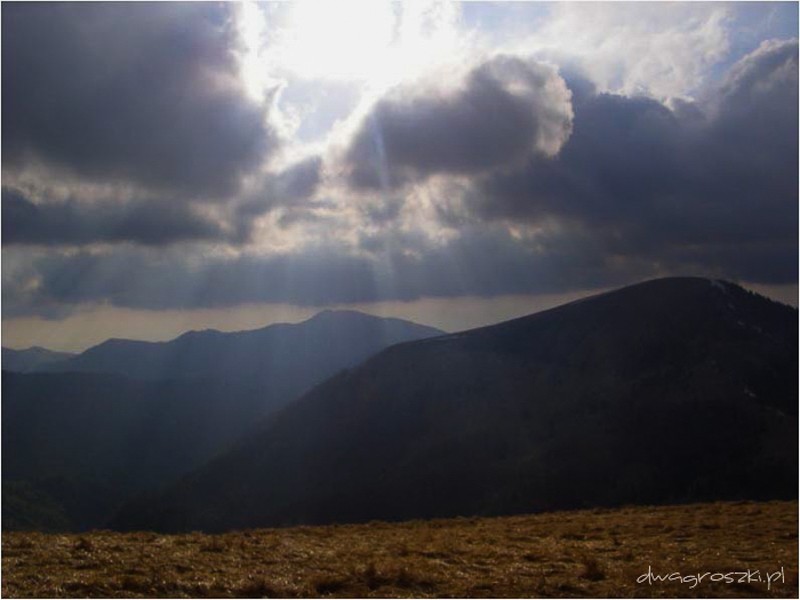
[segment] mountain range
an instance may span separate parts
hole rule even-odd
[[[217,531],[254,527],[518,513],[586,507],[741,499],[796,498],[798,482],[798,311],[722,281],[694,278],[671,278],[646,282],[489,327],[393,345],[354,368],[334,376],[269,417],[228,451],[160,492],[144,495],[125,505],[111,523],[114,528],[168,531]]]
[[[74,356],[55,357],[38,351],[27,355],[50,356],[53,360],[24,364],[24,373],[2,372],[3,528],[85,529],[104,525],[119,504],[131,496],[171,482],[226,449],[270,413],[285,405],[310,387],[394,343],[440,334],[439,330],[396,319],[386,319],[349,311],[325,311],[300,324],[276,324],[254,331],[224,333],[216,331],[190,332],[170,342],[156,343],[113,339]],[[20,368],[21,361],[7,363],[4,348],[3,367]]]
[[[334,311],[326,310],[299,324],[275,324],[260,329],[236,332],[222,332],[214,330],[192,331],[168,342],[152,342],[112,339],[91,348],[76,356],[42,365],[38,370],[48,372],[90,372],[115,373],[137,378],[154,380],[179,377],[200,377],[228,381],[247,382],[259,386],[273,398],[285,399],[294,397],[343,368],[356,365],[374,353],[395,343],[442,334],[441,330],[398,319],[376,317],[353,311]]]
[[[76,355],[72,353],[52,351],[41,347],[37,346],[22,350],[18,350],[2,347],[2,366],[3,370],[18,372],[28,372],[35,371],[51,363],[64,361]]]

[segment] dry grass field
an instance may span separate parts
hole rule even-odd
[[[92,532],[85,534],[4,533],[2,537],[2,597],[574,597],[798,597],[798,502],[762,503],[723,503],[565,512],[498,518],[461,518],[446,520],[253,530],[219,535]],[[683,581],[665,582],[647,578],[648,566],[654,575],[681,577]]]

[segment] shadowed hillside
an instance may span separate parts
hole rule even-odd
[[[647,282],[495,326],[394,346],[353,370],[334,377],[270,419],[259,433],[163,493],[128,505],[113,523],[116,528],[170,531],[202,529],[212,531],[259,526],[514,513],[631,503],[666,503],[724,499],[796,498],[797,488],[797,310],[752,294],[732,284],[691,277]]]
[[[78,529],[101,526],[120,502],[131,494],[172,481],[189,470],[199,467],[242,435],[272,407],[265,405],[263,392],[255,386],[198,379],[141,381],[115,375],[74,373],[54,374],[22,374],[3,372],[2,464],[3,486],[3,529]],[[35,515],[45,503],[55,503],[68,517],[65,522]]]
[[[289,402],[306,389],[392,343],[438,334],[438,330],[395,319],[384,319],[359,313],[326,311],[298,325],[275,325],[255,331],[226,334],[218,332],[191,332],[171,342],[161,344],[118,340],[105,343],[60,364],[59,368],[98,372],[36,373],[3,373],[3,529],[79,529],[102,526],[123,500],[134,494],[163,485],[208,461],[245,433],[268,414]]]

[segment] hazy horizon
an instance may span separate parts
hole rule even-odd
[[[109,308],[96,310],[84,315],[79,314],[60,320],[55,328],[50,321],[39,319],[14,322],[11,327],[6,324],[2,337],[2,347],[20,350],[37,347],[66,352],[81,352],[108,339],[117,338],[154,342],[169,341],[187,332],[210,329],[226,332],[249,330],[280,323],[300,323],[325,310],[353,310],[380,317],[398,318],[437,328],[449,333],[490,325],[554,308],[572,301],[609,291],[605,289],[579,291],[571,294],[527,296],[505,296],[498,298],[460,298],[455,302],[451,299],[424,299],[419,301],[362,305],[343,305],[323,307],[295,307],[287,305],[241,306],[235,311],[137,311]],[[745,288],[777,301],[797,308],[797,286],[771,287],[741,284]],[[15,334],[22,340],[42,340],[42,343],[14,342]]]

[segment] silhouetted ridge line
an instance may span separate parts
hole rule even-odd
[[[500,514],[632,503],[654,504],[727,499],[796,498],[797,488],[797,310],[762,298],[735,285],[697,278],[671,278],[649,281],[500,324],[388,348],[357,367],[332,377],[269,419],[260,431],[163,493],[128,505],[112,523],[118,529],[219,530],[260,526]]]

